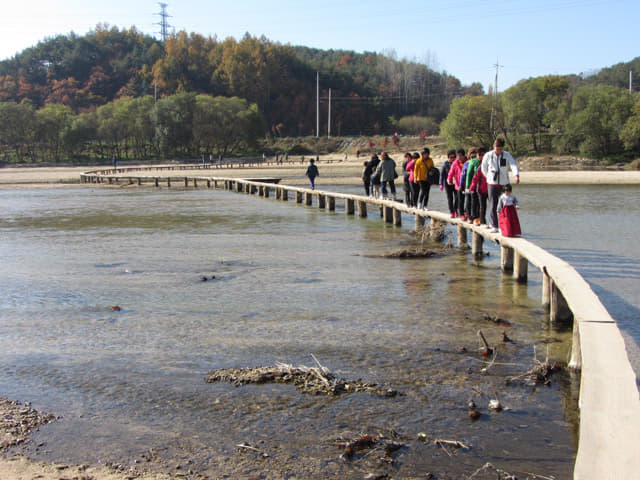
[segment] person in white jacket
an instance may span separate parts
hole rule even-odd
[[[497,208],[498,202],[503,190],[503,186],[509,184],[509,168],[515,177],[515,184],[519,183],[519,168],[512,155],[508,152],[504,151],[504,140],[501,138],[497,138],[494,143],[494,150],[486,153],[482,159],[481,168],[482,172],[485,176],[488,186],[488,199],[490,207],[490,226],[495,234],[498,232],[498,217]]]

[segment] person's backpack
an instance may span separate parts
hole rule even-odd
[[[432,185],[437,185],[439,182],[440,177],[440,173],[438,169],[434,167],[432,167],[428,169],[427,174],[427,182]]]

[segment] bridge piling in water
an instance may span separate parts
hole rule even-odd
[[[512,272],[514,263],[514,252],[512,248],[501,245],[500,247],[501,253],[501,270],[504,272]]]
[[[463,224],[459,224],[457,228],[457,246],[460,247],[468,247],[467,234],[467,230]]]
[[[362,218],[366,218],[367,216],[367,202],[364,200],[358,200],[357,203],[358,216]]]
[[[476,258],[483,256],[483,251],[484,237],[478,233],[474,231],[472,234],[472,255]]]
[[[354,199],[348,197],[345,201],[345,214],[348,215],[354,215],[355,213],[355,203]]]

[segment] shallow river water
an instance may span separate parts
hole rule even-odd
[[[381,256],[412,244],[410,216],[401,228],[385,225],[374,217],[360,219],[307,207],[222,191],[76,188],[71,189],[0,191],[0,260],[2,264],[0,312],[0,394],[62,417],[42,428],[26,451],[39,459],[81,463],[114,462],[172,471],[189,469],[214,477],[325,477],[362,478],[367,472],[386,472],[399,478],[422,477],[429,471],[444,479],[469,475],[488,461],[505,470],[570,478],[575,454],[577,381],[567,374],[553,376],[551,386],[505,385],[505,380],[522,374],[533,366],[534,357],[566,361],[571,333],[551,326],[540,304],[540,277],[533,271],[526,286],[500,276],[498,249],[488,246],[489,256],[477,264],[455,249],[425,260],[396,260]],[[521,218],[527,237],[594,274],[595,284],[605,295],[612,284],[617,288],[603,303],[616,307],[632,341],[639,335],[631,299],[640,270],[637,249],[630,255],[618,241],[633,249],[638,227],[610,235],[614,244],[602,248],[564,241],[568,228],[580,239],[600,214],[609,223],[611,213],[568,214],[563,197],[582,192],[579,187],[524,187],[515,192],[523,205]],[[393,399],[360,393],[331,397],[303,394],[290,385],[236,385],[203,382],[208,370],[276,364],[315,365],[311,354],[340,377],[380,383],[401,393]],[[364,434],[384,435],[404,444],[390,464],[378,461],[383,452],[364,453],[345,461],[338,443]],[[495,363],[484,375],[478,329],[498,348]],[[433,439],[458,439],[471,448],[445,451]],[[638,188],[613,198],[629,201],[637,220]],[[467,400],[473,399],[483,415],[472,422],[467,411]],[[513,324],[506,329],[484,319],[484,314],[502,317]],[[506,408],[501,413],[488,410],[488,401],[497,397]],[[266,458],[235,446],[245,442],[270,455]],[[614,264],[627,267],[625,277],[615,280]],[[442,194],[435,192],[431,206],[441,209]],[[500,342],[505,329],[513,344]],[[427,442],[418,441],[418,433],[426,433]],[[585,201],[594,193],[582,190]]]

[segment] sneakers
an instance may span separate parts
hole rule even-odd
[[[452,214],[451,212],[451,218],[456,218],[458,217],[458,213],[457,212],[453,212]]]
[[[491,228],[490,232],[493,233],[499,233],[499,229],[494,227],[491,227]]]
[[[466,213],[465,215],[464,213],[460,219],[463,221],[466,221],[468,217],[467,217]]]

